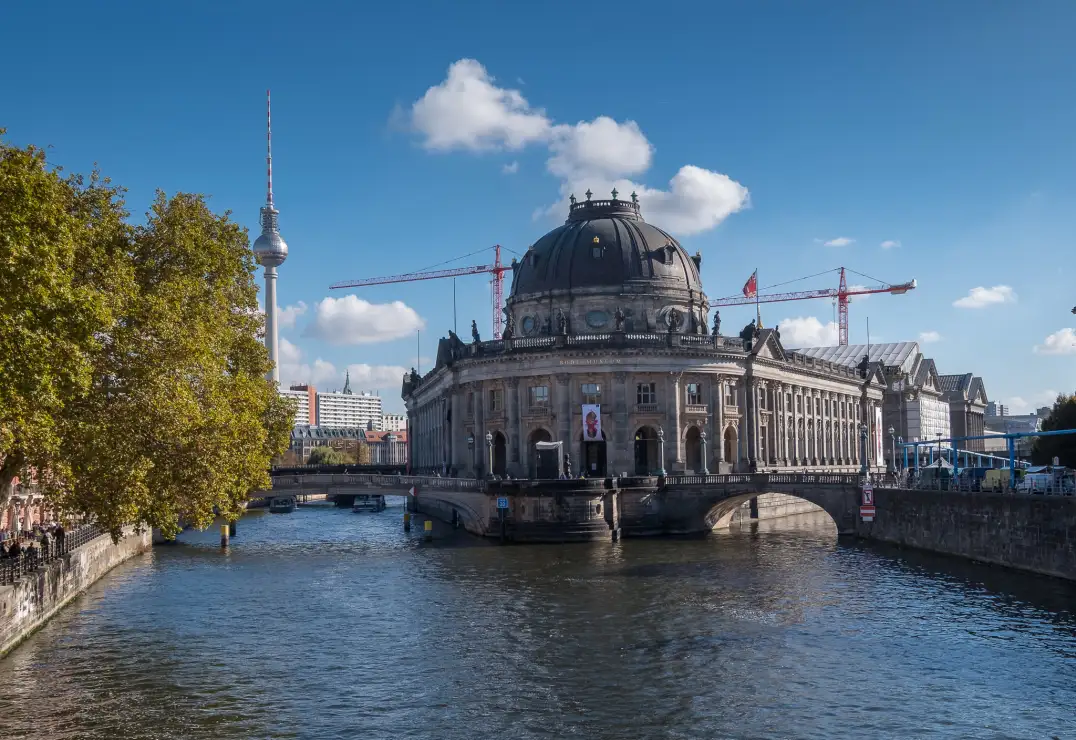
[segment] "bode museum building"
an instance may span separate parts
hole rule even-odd
[[[567,222],[537,240],[514,266],[503,339],[482,342],[473,323],[471,343],[452,333],[439,341],[435,368],[421,377],[412,370],[403,381],[413,471],[460,477],[538,478],[538,443],[560,442],[571,477],[804,470],[859,471],[865,450],[870,466],[883,465],[882,404],[885,382],[881,367],[871,362],[852,369],[783,349],[778,331],[750,326],[724,337],[717,316],[710,324],[708,300],[700,279],[701,255],[689,256],[674,237],[643,219],[638,199],[618,200],[614,191],[612,200],[572,200]]]

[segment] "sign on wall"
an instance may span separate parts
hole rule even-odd
[[[583,404],[582,408],[583,442],[602,441],[600,409],[600,404]]]

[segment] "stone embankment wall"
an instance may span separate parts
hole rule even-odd
[[[109,535],[103,535],[32,573],[26,574],[16,585],[0,586],[0,658],[6,654],[65,605],[116,565],[151,548],[151,535],[149,530],[137,535],[133,529],[125,532],[119,542],[114,544]]]
[[[729,523],[734,524],[774,519],[797,515],[823,512],[824,510],[815,504],[798,497],[779,493],[760,494],[756,499],[756,505],[753,512],[751,502],[745,503],[735,511]]]
[[[876,518],[873,523],[857,522],[857,533],[862,537],[971,559],[1069,579],[1076,580],[1076,497],[1058,496],[875,489]]]

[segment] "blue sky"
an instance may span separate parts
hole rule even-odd
[[[132,212],[143,213],[155,190],[203,192],[255,232],[264,195],[264,90],[273,88],[275,196],[291,255],[280,271],[278,298],[288,318],[284,381],[309,379],[332,389],[350,365],[358,387],[378,387],[389,409],[398,409],[399,372],[416,363],[416,324],[425,366],[452,320],[451,280],[364,288],[353,300],[327,286],[335,281],[419,270],[499,243],[519,253],[562,219],[565,191],[627,183],[641,190],[644,216],[678,235],[687,250],[703,252],[703,282],[711,298],[736,293],[756,266],[764,287],[843,266],[888,282],[918,279],[919,289],[903,297],[877,296],[851,303],[851,340],[865,342],[868,316],[873,341],[920,339],[942,372],[982,374],[989,394],[1022,410],[1076,387],[1072,234],[1076,231],[1076,2],[794,2],[462,4],[416,2],[401,4],[238,2],[8,2],[0,9],[0,121],[12,143],[51,145],[50,157],[68,169],[87,170],[94,163],[128,189]],[[765,324],[781,323],[786,342],[835,342],[829,301],[764,305]],[[479,276],[458,279],[460,333],[476,318],[484,337],[490,334],[489,282]],[[725,331],[739,329],[753,311],[723,309]],[[788,286],[791,290],[837,285],[828,274]],[[453,264],[491,261],[491,250]]]

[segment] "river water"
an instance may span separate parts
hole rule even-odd
[[[115,569],[0,663],[0,738],[467,738],[1076,738],[1076,586],[925,555],[843,544],[825,515],[694,539],[629,540],[619,544],[499,547],[438,526],[433,544],[422,543],[421,526],[404,535],[399,506],[374,515],[322,507],[303,507],[291,515],[248,514],[229,552],[221,553],[215,532],[185,534],[178,545],[158,548]]]

